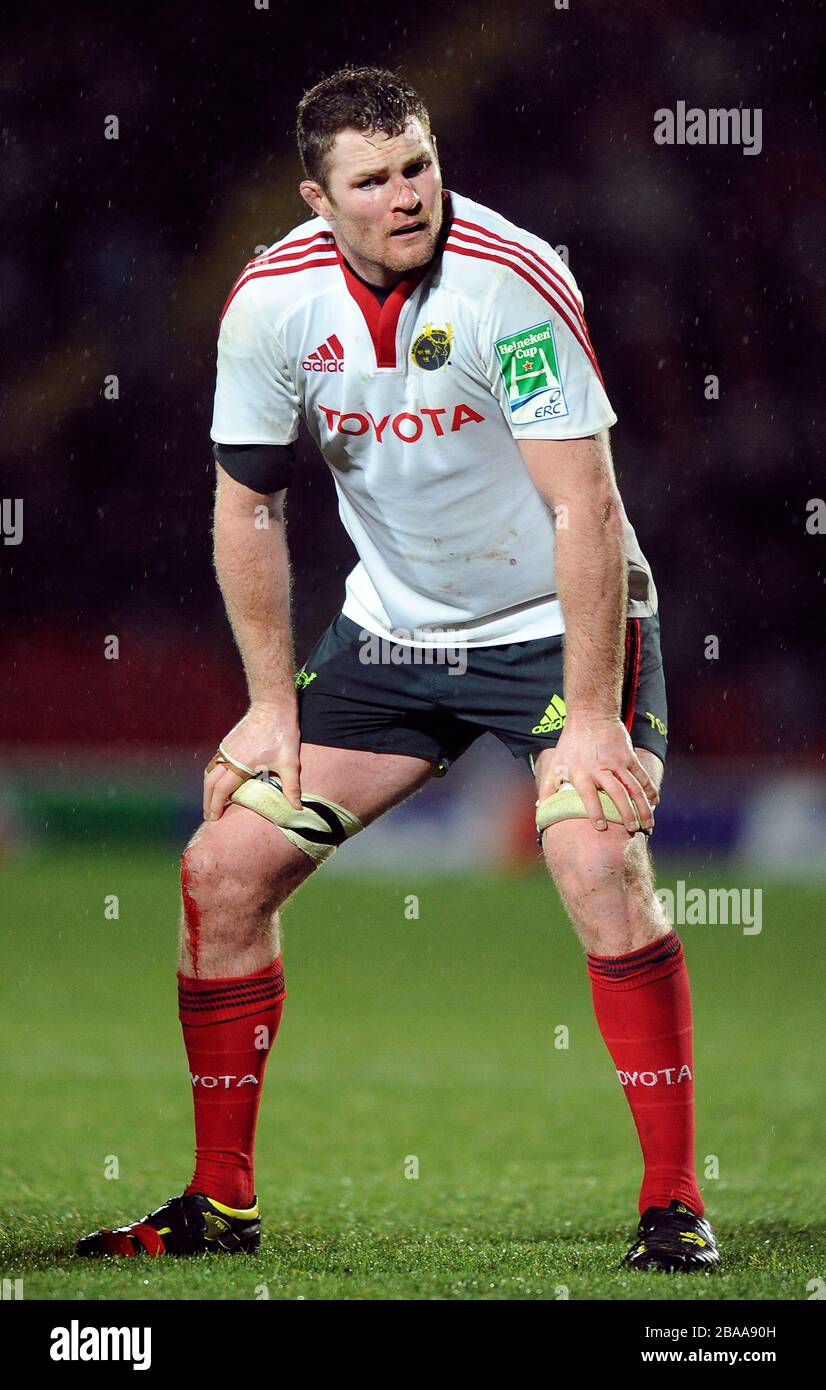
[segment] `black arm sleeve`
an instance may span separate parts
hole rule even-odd
[[[293,478],[296,447],[294,442],[286,445],[229,445],[218,443],[213,444],[213,453],[216,460],[233,479],[257,492],[270,493],[287,488]]]

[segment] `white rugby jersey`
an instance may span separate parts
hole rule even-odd
[[[467,197],[443,191],[449,233],[431,263],[402,279],[382,305],[344,261],[326,221],[318,216],[301,224],[244,268],[225,305],[218,344],[217,384],[211,438],[225,445],[288,444],[296,438],[301,414],[333,475],[342,521],[361,559],[346,579],[343,613],[367,631],[416,646],[462,642],[472,646],[495,645],[559,634],[565,629],[554,581],[554,529],[551,512],[538,492],[519,453],[518,439],[566,439],[590,435],[616,422],[585,323],[582,298],[571,272],[549,244]],[[631,616],[649,616],[657,602],[649,567],[625,518],[626,557],[649,599],[628,602]]]

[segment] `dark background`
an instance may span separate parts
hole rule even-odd
[[[824,319],[822,213],[826,163],[816,115],[823,6],[571,1],[571,8],[421,0],[413,7],[271,5],[266,11],[245,3],[70,7],[34,13],[4,37],[2,231],[3,497],[24,499],[24,543],[1,547],[4,668],[0,738],[8,754],[37,744],[58,754],[88,745],[144,751],[212,744],[245,709],[242,675],[211,569],[209,530],[214,470],[209,439],[218,311],[243,263],[309,215],[297,192],[300,171],[293,133],[295,104],[306,87],[347,61],[396,65],[425,95],[439,142],[445,186],[486,204],[556,245],[566,244],[618,422],[612,439],[621,492],[659,587],[674,750],[807,763],[824,755],[823,536],[807,534],[807,502],[826,493],[820,454],[821,357],[816,343]],[[287,514],[295,575],[294,617],[299,661],[340,606],[354,552],[338,520],[332,478],[306,438]],[[659,146],[652,139],[656,108],[698,106],[763,110],[763,153],[746,156],[739,147]],[[103,378],[117,373],[121,399],[104,400]],[[704,399],[706,374],[720,376],[720,400]],[[103,659],[108,634],[120,637],[120,661]],[[104,139],[106,116],[119,116],[119,140]],[[705,660],[707,635],[719,637],[719,660]]]

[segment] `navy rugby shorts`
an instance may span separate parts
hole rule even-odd
[[[377,752],[400,753],[431,760],[439,777],[486,731],[498,737],[516,758],[535,758],[543,748],[556,746],[567,715],[563,698],[563,635],[484,647],[446,647],[427,652],[369,634],[340,611],[296,673],[302,742]],[[656,616],[628,619],[621,714],[635,746],[648,749],[665,761],[667,734],[666,694],[659,638],[659,620]]]

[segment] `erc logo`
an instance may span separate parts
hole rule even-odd
[[[411,357],[415,364],[427,371],[436,370],[446,365],[449,360],[453,336],[452,325],[448,323],[445,328],[437,328],[430,324],[426,324],[423,330],[414,341],[411,350]]]
[[[506,389],[511,415],[519,414],[519,423],[533,419],[560,418],[569,414],[562,383],[551,322],[547,321],[517,333],[498,339],[494,345],[501,377]],[[531,402],[531,410],[524,409]]]
[[[449,432],[456,432],[470,422],[484,422],[485,417],[467,404],[458,404],[452,408],[422,408],[419,413],[402,412],[392,417],[388,414],[376,420],[370,412],[341,412],[319,404],[318,408],[324,416],[330,432],[356,437],[366,435],[372,430],[376,443],[383,443],[388,427],[397,438],[406,443],[416,443],[424,434],[442,436]],[[440,417],[447,417],[443,423]]]

